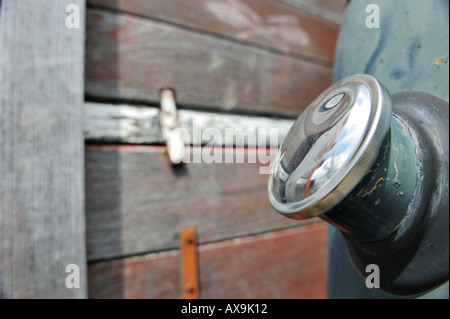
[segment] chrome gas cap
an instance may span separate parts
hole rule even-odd
[[[357,74],[341,80],[330,87],[316,98],[297,119],[287,135],[280,148],[269,178],[268,189],[270,202],[275,210],[289,218],[302,219],[319,216],[331,209],[349,194],[367,173],[377,159],[382,143],[390,129],[392,115],[391,98],[386,89],[373,77],[365,74]]]

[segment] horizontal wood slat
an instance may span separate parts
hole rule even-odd
[[[293,124],[295,120],[274,118],[259,116],[251,116],[189,110],[178,110],[178,124],[184,133],[185,145],[228,145],[270,147],[271,142],[273,147],[278,147]],[[152,144],[164,144],[165,140],[162,133],[159,116],[159,108],[155,107],[93,103],[87,102],[85,106],[85,138],[87,142],[103,143]],[[221,139],[207,133],[220,133]],[[274,133],[271,141],[270,136],[272,131]]]
[[[325,222],[316,223],[275,232],[240,238],[198,246],[199,264],[200,298],[230,298],[234,299],[247,298],[326,298],[327,268],[327,234]],[[89,294],[90,298],[181,298],[179,268],[180,262],[179,249],[170,251],[90,264],[88,268]]]
[[[159,103],[158,91],[164,87],[172,87],[176,90],[178,105],[186,107],[194,107],[237,112],[248,112],[266,114],[282,114],[296,116],[319,94],[331,84],[332,72],[331,68],[318,65],[289,57],[176,27],[171,25],[122,14],[111,13],[101,10],[89,10],[87,20],[86,71],[86,94],[91,98],[113,100],[132,100],[146,103]]]
[[[201,164],[193,163],[176,168],[171,167],[163,146],[86,146],[86,208],[87,230],[87,253],[89,261],[161,250],[172,249],[178,247],[177,233],[180,228],[193,227],[197,229],[199,243],[203,243],[290,227],[297,226],[299,222],[285,218],[274,211],[269,202],[267,192],[267,183],[268,175],[259,174],[259,168],[268,164],[250,163],[249,150],[234,149],[234,153],[244,152],[244,163]],[[201,148],[193,147],[191,152],[200,156]],[[225,149],[224,153],[232,151]]]
[[[342,23],[347,4],[348,0],[277,0],[284,3],[285,3],[309,13],[316,15],[333,22],[338,24]]]
[[[339,25],[291,6],[272,0],[175,0],[168,1],[164,0],[150,1],[146,0],[89,0],[88,4],[116,10],[154,19],[160,20],[230,38],[239,41],[261,45],[284,52],[296,54],[318,61],[322,61],[332,64],[334,57],[335,48]]]

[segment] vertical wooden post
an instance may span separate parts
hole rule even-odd
[[[87,297],[86,280],[85,226],[84,207],[84,140],[83,136],[84,66],[84,30],[85,0],[2,0],[0,15],[0,298],[83,298]],[[78,18],[81,23],[77,29]]]

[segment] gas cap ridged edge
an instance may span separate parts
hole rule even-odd
[[[307,201],[303,200],[293,203],[283,203],[276,199],[272,193],[273,175],[280,160],[280,151],[283,149],[284,141],[281,146],[280,150],[274,163],[269,178],[268,189],[270,202],[273,208],[284,216],[294,219],[305,219],[318,216],[326,212],[332,208],[347,196],[358,184],[369,171],[378,156],[380,149],[385,138],[390,129],[392,110],[391,98],[387,90],[374,77],[364,74],[356,74],[343,79],[337,82],[322,93],[311,103],[305,111],[320,104],[325,103],[324,99],[335,91],[341,91],[351,84],[358,83],[364,85],[369,89],[372,114],[370,124],[358,150],[353,155],[351,160],[348,165],[339,172],[341,177],[334,184],[330,190],[323,194],[318,191],[316,198]]]

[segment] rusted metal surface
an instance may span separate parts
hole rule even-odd
[[[182,295],[184,299],[198,299],[200,294],[199,287],[199,281],[197,245],[197,237],[195,228],[191,227],[180,230],[180,238],[181,260],[181,281]]]

